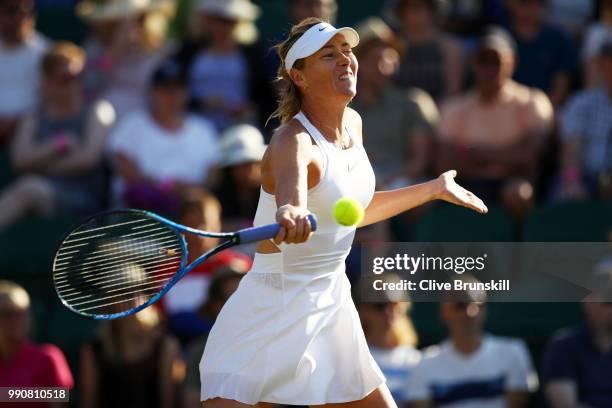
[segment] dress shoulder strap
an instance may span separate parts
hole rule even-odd
[[[304,127],[311,137],[312,137],[319,148],[323,157],[323,173],[325,174],[328,166],[329,156],[330,154],[329,147],[321,133],[318,130],[308,119],[301,111],[294,116]]]

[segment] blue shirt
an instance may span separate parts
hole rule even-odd
[[[589,329],[585,326],[565,330],[553,339],[547,347],[544,354],[541,375],[544,383],[556,380],[570,380],[576,383],[579,402],[594,407],[608,408],[612,406],[612,351],[604,353],[595,346]]]
[[[545,24],[534,38],[527,41],[520,39],[513,31],[512,34],[516,42],[518,59],[516,69],[513,78],[518,82],[528,86],[538,88],[547,93],[551,90],[553,76],[560,72],[571,76],[574,71],[577,56],[574,44],[569,34],[559,27]]]

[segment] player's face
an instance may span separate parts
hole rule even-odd
[[[352,98],[356,93],[356,89],[358,64],[350,46],[346,41],[343,35],[337,34],[323,47],[317,52],[305,60],[304,68],[302,72],[305,88],[302,89],[306,94],[310,93],[325,97],[331,95],[338,94]]]

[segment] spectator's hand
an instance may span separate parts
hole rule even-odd
[[[310,237],[312,233],[310,223],[307,217],[310,214],[308,210],[288,204],[278,207],[276,214],[276,221],[282,225],[274,240],[275,244],[280,244],[281,242],[292,243],[301,243],[307,241]]]
[[[472,193],[457,184],[454,179],[457,174],[457,170],[450,170],[440,175],[436,181],[438,190],[437,198],[454,204],[463,206],[474,210],[480,213],[487,213],[488,209],[482,200]]]

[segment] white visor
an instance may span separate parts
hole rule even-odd
[[[359,42],[359,37],[357,32],[353,29],[349,27],[336,28],[330,24],[322,22],[313,26],[309,29],[292,45],[287,54],[285,60],[285,65],[287,72],[291,69],[296,61],[300,59],[305,58],[315,53],[319,50],[333,37],[337,34],[342,34],[351,47],[357,46]]]

